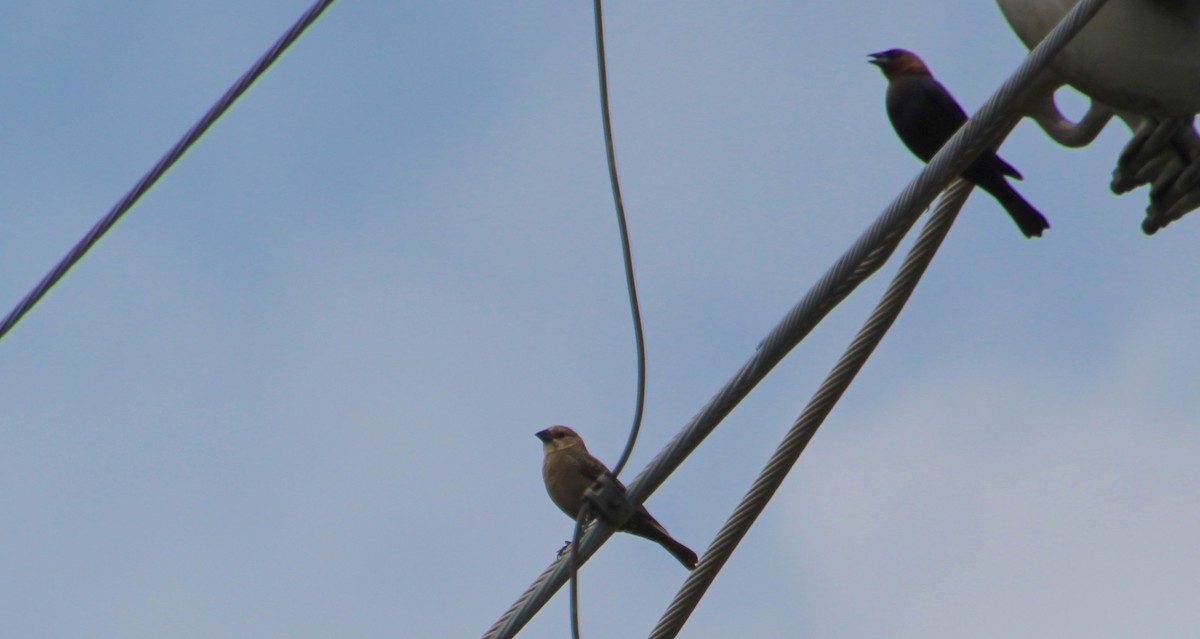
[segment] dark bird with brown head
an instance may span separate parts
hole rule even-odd
[[[879,66],[888,81],[886,100],[887,113],[895,131],[908,148],[924,162],[928,162],[936,153],[967,120],[967,115],[944,86],[934,79],[928,68],[918,56],[904,49],[893,49],[870,55],[870,63]],[[1004,177],[1023,179],[1018,171],[989,149],[985,151],[963,171],[962,177],[991,194],[1006,210],[1026,237],[1040,236],[1050,226],[1045,217],[1023,198]]]
[[[582,440],[577,433],[568,427],[559,425],[539,431],[536,435],[542,442],[544,451],[543,474],[546,489],[553,502],[572,519],[576,518],[585,501],[585,492],[602,476],[608,476],[616,487],[624,492],[624,486],[615,478],[604,464],[589,454]],[[621,526],[620,530],[657,542],[673,555],[678,561],[690,570],[696,567],[698,560],[696,553],[670,536],[664,527],[650,515],[644,506],[640,506],[628,520]]]

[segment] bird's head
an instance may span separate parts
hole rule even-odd
[[[869,55],[869,63],[879,66],[887,79],[891,80],[897,77],[905,75],[930,75],[928,68],[917,55],[904,49],[893,49]]]
[[[586,451],[583,441],[577,433],[568,427],[560,425],[556,425],[538,432],[534,435],[543,442],[543,448],[545,453],[549,453],[555,451],[577,446]]]

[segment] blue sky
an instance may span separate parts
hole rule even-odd
[[[549,562],[571,528],[541,488],[538,429],[568,423],[609,463],[620,453],[634,406],[633,347],[599,123],[590,2],[428,3],[339,2],[0,345],[0,384],[5,389],[0,452],[0,635],[18,637],[478,637]],[[1002,151],[1027,177],[1018,188],[1054,225],[1041,240],[1026,241],[987,194],[973,194],[912,301],[685,627],[682,637],[1183,636],[1199,625],[1200,434],[1197,430],[1196,221],[1188,217],[1150,238],[1139,231],[1147,190],[1114,197],[1107,180],[1129,130],[1115,122],[1089,148],[1063,149],[1026,120]],[[975,111],[1025,54],[993,3],[916,0],[906,3],[612,3],[605,8],[614,127],[648,338],[649,378],[644,433],[627,472],[631,478],[753,352],[754,346],[921,167],[893,135],[883,110],[884,81],[865,54],[899,45],[918,51],[969,112]],[[0,30],[3,65],[5,234],[0,235],[0,300],[9,309],[304,9],[307,2],[204,3],[41,2],[12,7]],[[682,541],[702,551],[871,308],[895,266],[888,266],[825,321],[650,499],[649,508]],[[647,634],[685,576],[671,556],[644,540],[618,535],[583,570],[584,636]],[[557,638],[567,632],[565,597],[558,597],[521,634]],[[1085,101],[1066,95],[1065,110],[1078,117]]]

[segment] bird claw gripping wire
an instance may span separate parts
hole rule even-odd
[[[602,475],[587,490],[584,497],[601,519],[618,527],[625,522],[633,515],[634,509],[628,500],[623,486],[612,475]]]
[[[617,527],[631,518],[634,513],[634,509],[627,498],[625,488],[613,477],[609,475],[603,475],[585,491],[584,498],[590,511],[584,515],[584,527],[597,517]],[[569,552],[573,541],[567,540],[557,552],[559,557]]]

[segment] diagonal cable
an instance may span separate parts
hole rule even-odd
[[[46,294],[117,222],[228,109],[335,0],[318,0],[234,84],[138,182],[55,266],[0,322],[0,340],[4,337]]]
[[[878,305],[791,428],[751,488],[709,546],[696,569],[691,572],[651,635],[651,639],[669,639],[675,637],[732,553],[766,506],[818,429],[898,316],[941,244],[972,188],[970,183],[959,179],[948,191],[922,231]]]

